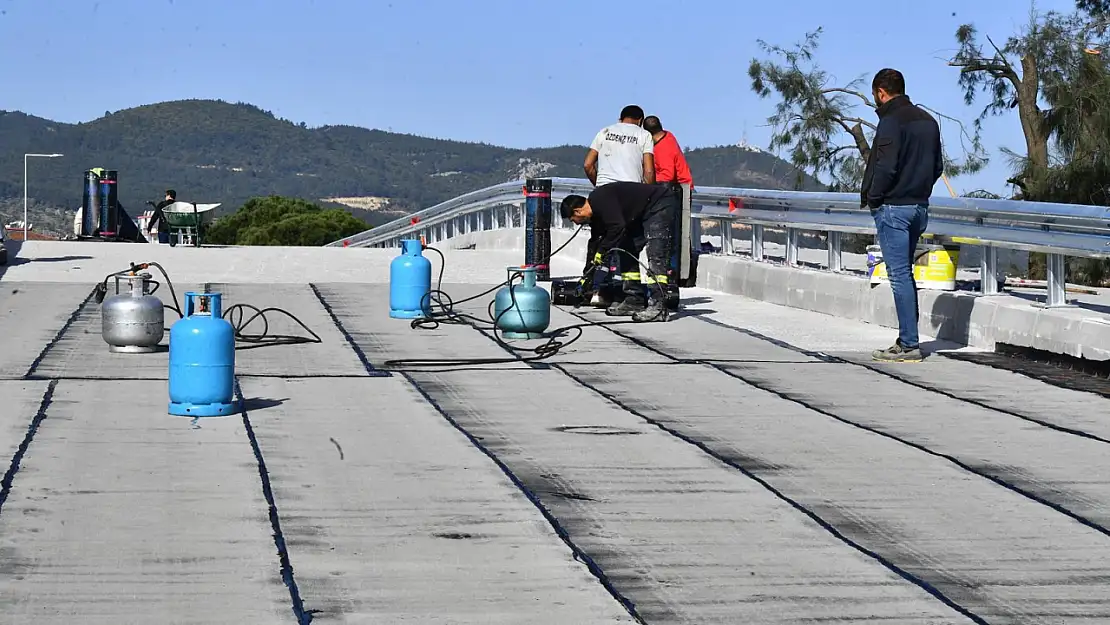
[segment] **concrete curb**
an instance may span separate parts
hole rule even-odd
[[[1096,360],[1110,360],[1110,316],[1080,308],[1045,309],[1021,298],[1008,295],[982,296],[970,292],[921,290],[919,294],[920,310],[919,330],[922,334],[979,348],[994,349],[997,342]],[[854,275],[836,274],[761,262],[734,256],[705,255],[699,261],[699,286],[777,304],[895,328],[897,323],[892,294],[888,283],[871,287],[868,280]]]

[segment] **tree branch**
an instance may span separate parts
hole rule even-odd
[[[831,147],[825,149],[822,154],[824,158],[829,159],[839,153],[843,151],[850,150],[857,150],[859,146],[853,145],[845,145],[841,146]]]
[[[854,96],[860,99],[871,108],[876,108],[876,104],[869,99],[861,92],[849,89],[837,87],[838,88],[832,88],[824,89],[820,92],[821,94],[836,93],[841,93]]]
[[[964,124],[958,119],[940,112],[926,105],[919,103],[915,103],[921,108],[940,118],[954,122],[959,126],[962,145],[964,138],[971,142],[976,152],[981,149],[977,138],[968,133]]]
[[[850,127],[844,119],[838,118],[837,121],[846,132],[853,137],[857,149],[861,157],[864,161],[868,160],[870,153],[870,145],[859,123]]]
[[[976,58],[963,61],[959,61],[953,60],[948,62],[949,66],[961,68],[961,73],[987,72],[993,77],[1007,80],[1014,86],[1015,90],[1019,89],[1021,84],[1021,78],[1007,62],[993,59]]]
[[[873,123],[859,118],[851,117],[839,117],[838,120],[844,122],[849,122],[860,125],[865,126],[873,130],[877,130],[877,125]]]

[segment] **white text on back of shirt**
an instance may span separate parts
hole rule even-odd
[[[651,134],[642,128],[633,124],[619,122],[601,129],[595,137],[590,147],[598,152],[597,179],[597,187],[612,182],[643,182],[643,154],[653,154],[653,143]]]

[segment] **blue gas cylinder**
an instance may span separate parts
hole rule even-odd
[[[550,296],[546,290],[536,285],[537,276],[535,267],[508,267],[509,284],[498,291],[495,297],[494,310],[495,323],[505,338],[518,339],[527,339],[542,338],[550,322]],[[522,277],[522,282],[513,284],[515,277]]]
[[[239,406],[234,400],[234,385],[235,339],[233,326],[222,317],[222,295],[218,293],[205,293],[187,292],[185,296],[184,317],[173,324],[170,330],[169,351],[169,415],[202,417],[228,415],[238,411]]]
[[[422,243],[418,240],[405,239],[401,241],[402,253],[390,263],[390,317],[394,318],[409,319],[430,316],[431,262],[422,255]]]

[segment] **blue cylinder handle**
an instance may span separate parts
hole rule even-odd
[[[206,315],[216,318],[222,318],[222,294],[217,292],[210,293],[186,292],[185,297],[185,304],[184,317],[189,317],[195,315]]]

